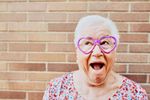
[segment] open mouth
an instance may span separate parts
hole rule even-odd
[[[95,70],[99,70],[103,68],[105,64],[103,63],[91,63],[90,66]]]

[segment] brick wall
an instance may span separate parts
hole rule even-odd
[[[0,99],[3,100],[7,99],[16,100],[41,100],[44,91],[48,81],[49,80],[62,74],[69,71],[76,70],[77,68],[73,42],[73,32],[77,22],[79,18],[86,15],[95,14],[110,18],[115,21],[119,29],[121,38],[121,42],[118,49],[116,66],[114,70],[121,74],[126,76],[131,79],[141,84],[146,90],[150,97],[150,4],[149,0],[0,0]]]

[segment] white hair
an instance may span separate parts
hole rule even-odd
[[[115,37],[117,40],[118,43],[119,41],[119,33],[117,28],[114,22],[111,20],[107,18],[101,17],[103,16],[95,15],[91,15],[84,17],[80,19],[76,27],[74,37],[76,38],[74,39],[75,45],[77,41],[76,40],[79,34],[81,34],[81,33],[83,30],[92,26],[96,26],[94,25],[98,26],[102,26],[108,28],[111,33],[111,35]]]

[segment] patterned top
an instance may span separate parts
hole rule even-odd
[[[82,96],[79,94],[74,85],[73,77],[73,73],[68,73],[64,75],[51,81],[50,82],[48,88],[47,88],[43,97],[43,100],[84,100]],[[124,78],[122,82],[122,84],[119,89],[118,89],[116,93],[112,94],[114,95],[107,100],[148,100],[148,97],[144,89],[138,84],[127,78]]]

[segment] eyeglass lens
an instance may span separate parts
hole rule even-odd
[[[78,43],[78,47],[82,52],[86,54],[89,53],[94,49],[95,45],[98,45],[103,52],[108,53],[112,51],[116,46],[116,39],[114,37],[110,36],[107,36],[103,37],[101,39],[97,40],[90,37],[83,38],[79,39]]]

